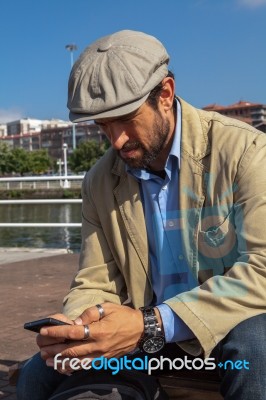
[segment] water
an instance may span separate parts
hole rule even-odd
[[[16,227],[4,228],[0,227],[0,247],[21,247],[44,248],[64,248],[72,250],[74,252],[79,252],[81,241],[81,228],[56,227],[46,228],[38,227],[34,228]],[[49,222],[58,223],[81,223],[81,204],[43,204],[41,205],[35,204],[29,205],[0,205],[0,221],[3,223],[20,222],[45,223]]]

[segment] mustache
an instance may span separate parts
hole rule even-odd
[[[121,150],[126,151],[135,150],[141,147],[141,144],[138,142],[132,142],[128,143],[124,144],[124,145]]]

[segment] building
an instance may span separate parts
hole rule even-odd
[[[73,151],[73,133],[72,124],[65,127],[59,127],[43,129],[40,134],[40,148],[48,149],[48,153],[53,159],[58,159],[62,158],[62,154],[63,144],[67,144],[68,148],[68,152],[70,155]],[[83,141],[94,140],[98,141],[99,143],[104,140],[105,136],[101,130],[96,124],[92,123],[80,123],[75,125],[76,141],[76,145]]]
[[[71,125],[72,124],[68,121],[66,121],[58,119],[52,119],[50,120],[45,120],[41,121],[41,130],[46,129],[51,129],[61,127],[67,127]]]
[[[1,124],[0,122],[0,137],[6,136],[7,134],[7,128],[6,124]]]
[[[246,101],[240,101],[228,106],[224,106],[216,104],[213,104],[203,107],[204,110],[211,111],[216,111],[224,115],[241,120],[265,132],[266,116],[266,105],[259,103],[253,103]]]
[[[41,132],[42,129],[46,129],[60,127],[66,127],[70,125],[70,122],[57,119],[45,120],[26,118],[17,120],[13,121],[7,123],[6,126],[7,135],[9,136],[29,134],[40,132]]]
[[[16,120],[3,125],[2,135],[0,133],[0,141],[9,145],[10,147],[15,148],[19,147],[29,151],[41,149],[47,149],[49,156],[58,160],[63,158],[63,144],[67,144],[68,148],[68,154],[73,153],[73,124],[69,122],[55,119],[51,120],[35,120],[26,118],[26,119]],[[99,127],[93,123],[81,123],[75,124],[76,140],[76,145],[83,141],[94,140],[101,142],[104,140],[105,136]]]
[[[0,125],[0,137],[10,146],[14,148],[19,147],[29,151],[36,150],[41,148],[41,133],[43,129],[54,129],[58,127],[66,127],[70,126],[70,122],[65,121],[56,119],[48,120],[43,120],[27,118],[17,120],[13,121]]]
[[[21,119],[9,122],[6,124],[7,128],[7,136],[10,136],[28,134],[33,133],[40,132],[41,128],[42,120],[26,118],[22,118],[24,119]]]

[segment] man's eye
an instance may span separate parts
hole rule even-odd
[[[131,118],[127,118],[129,119],[125,119],[121,122],[126,123],[132,123],[133,121],[133,119]]]

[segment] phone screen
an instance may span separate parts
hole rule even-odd
[[[47,318],[46,318],[34,321],[28,322],[24,324],[24,329],[30,330],[35,332],[38,333],[39,333],[42,327],[47,326],[53,326],[70,325],[70,324],[59,320],[54,318],[49,317]]]

